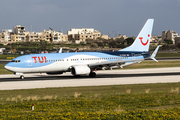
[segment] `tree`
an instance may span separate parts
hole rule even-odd
[[[180,41],[179,41],[176,46],[180,49]]]
[[[80,44],[83,45],[86,43],[83,41],[81,41]]]
[[[169,48],[170,48],[168,44],[162,46],[162,50],[169,50]]]
[[[104,47],[104,46],[103,42],[97,42],[98,46],[100,47]]]
[[[116,40],[119,44],[123,44],[125,40],[123,39],[125,38],[117,38]]]
[[[134,41],[135,40],[131,37],[128,38],[124,40],[127,41],[127,45],[131,45]]]
[[[164,39],[164,42],[168,44],[173,44],[173,41],[169,39]]]
[[[91,43],[91,47],[96,48],[98,47],[97,43]]]
[[[110,48],[116,48],[117,43],[116,42],[115,40],[110,40],[109,45]]]

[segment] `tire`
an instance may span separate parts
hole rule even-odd
[[[24,76],[22,75],[21,74],[20,79],[24,79]]]
[[[94,72],[90,72],[89,77],[96,77],[96,73]]]
[[[82,75],[74,75],[74,77],[80,77]]]

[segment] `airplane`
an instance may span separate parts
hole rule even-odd
[[[104,69],[102,70],[117,68],[121,68],[137,63],[139,63],[144,60],[144,59],[149,57],[157,62],[158,61],[154,58],[158,50],[159,46],[158,46],[155,51],[151,56],[151,52],[149,52],[149,48],[151,36],[153,25],[154,19],[148,19],[137,37],[133,43],[133,44],[128,47],[125,48],[118,51],[113,51],[91,52],[80,52],[62,53],[62,47],[59,52],[60,53],[47,53],[23,55],[15,58],[10,62],[5,65],[4,68],[12,72],[16,75],[20,75],[20,79],[25,79],[24,74],[29,73],[45,73],[50,75],[55,74],[62,74],[66,72],[72,72],[70,73],[75,76],[88,75],[88,73],[90,77],[96,77],[96,75],[95,71],[97,70]]]

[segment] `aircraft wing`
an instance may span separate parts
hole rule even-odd
[[[91,68],[99,67],[108,66],[115,66],[118,65],[116,66],[120,65],[118,66],[125,64],[127,62],[140,62],[144,60],[145,59],[137,59],[139,60],[135,59],[137,60],[123,60],[111,61],[99,62],[91,64],[89,64],[87,65]]]

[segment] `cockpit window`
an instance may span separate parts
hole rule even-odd
[[[10,62],[16,62],[17,63],[21,61],[19,60],[13,60]]]

